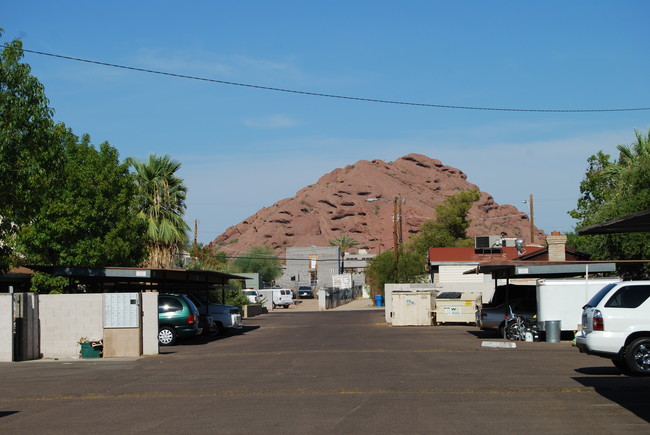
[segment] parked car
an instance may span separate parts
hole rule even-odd
[[[298,297],[301,298],[314,298],[314,295],[313,290],[311,286],[299,286],[298,291]]]
[[[238,307],[224,304],[218,304],[208,303],[204,298],[194,295],[189,295],[189,297],[196,305],[200,313],[206,314],[211,316],[217,328],[217,334],[220,335],[233,328],[236,329],[241,329],[243,325],[240,311]]]
[[[477,313],[477,326],[484,330],[496,330],[499,336],[504,336],[504,331],[506,314],[510,312],[510,307],[512,308],[512,312],[528,318],[533,318],[537,312],[536,299],[528,298],[517,298],[493,307],[481,308]]]
[[[218,329],[211,315],[203,314],[199,313],[199,325],[202,329],[202,335],[217,335]]]
[[[160,345],[167,346],[175,344],[178,338],[192,337],[201,334],[202,330],[199,324],[199,313],[197,307],[187,296],[178,294],[160,294],[158,298],[158,313],[159,325],[158,340]]]
[[[247,297],[250,303],[260,303],[262,298],[258,291],[253,289],[244,289],[243,292]]]
[[[625,281],[609,284],[602,289],[583,307],[582,322],[582,330],[576,334],[576,346],[581,352],[606,358],[611,359],[614,365],[624,373],[636,376],[650,376],[650,281]]]

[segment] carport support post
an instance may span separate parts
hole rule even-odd
[[[504,340],[507,336],[507,327],[508,323],[507,319],[509,314],[508,308],[509,294],[509,289],[510,281],[509,283],[509,278],[510,277],[506,278],[506,292],[505,296],[506,312],[504,318]]]

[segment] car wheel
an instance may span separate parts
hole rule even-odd
[[[215,335],[223,335],[225,331],[225,330],[222,323],[221,322],[217,322],[215,323],[216,327]]]
[[[650,338],[646,337],[642,337],[635,340],[626,348],[624,360],[629,369],[630,375],[641,376],[650,376]]]
[[[287,309],[289,308],[289,305],[284,305],[284,308]]]
[[[505,323],[501,323],[498,328],[497,333],[500,338],[504,338],[504,331]]]
[[[519,340],[521,339],[520,335],[520,331],[516,322],[515,323],[514,321],[509,323],[506,329],[506,338],[510,340]]]
[[[619,359],[612,359],[612,361],[613,365],[617,368],[624,374],[630,374],[630,371],[628,366],[625,360]]]
[[[173,328],[165,326],[165,327],[160,328],[158,335],[158,340],[160,345],[164,346],[168,346],[173,345],[176,341],[177,336],[175,331]]]

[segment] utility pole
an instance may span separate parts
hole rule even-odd
[[[403,241],[402,222],[402,199],[400,194],[394,198],[393,205],[394,205],[393,216],[393,228],[394,248],[395,270],[396,279],[399,280],[399,260],[401,245]]]
[[[195,252],[196,252],[198,245],[197,241],[198,231],[198,219],[195,219],[194,224],[194,233],[193,248]]]
[[[398,237],[398,231],[397,214],[398,212],[397,197],[395,197],[395,201],[393,203],[394,207],[393,214],[393,229],[394,249],[394,253],[396,264],[399,256],[398,251],[398,244],[399,246]]]
[[[533,196],[534,195],[530,194],[529,199],[530,222],[530,244],[534,244],[535,237],[534,226],[534,211]]]

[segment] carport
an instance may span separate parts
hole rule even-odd
[[[110,267],[104,268],[53,266],[28,266],[31,270],[66,278],[72,283],[78,285],[76,293],[60,294],[40,294],[24,291],[0,295],[0,341],[11,344],[0,352],[0,361],[11,361],[43,358],[62,358],[73,357],[77,353],[81,337],[103,338],[105,356],[134,356],[158,353],[157,333],[158,329],[158,293],[193,293],[199,296],[207,296],[208,291],[221,290],[221,300],[225,299],[225,293],[229,280],[245,280],[243,276],[212,271],[171,269]]]
[[[579,235],[607,234],[637,232],[650,232],[650,209],[641,211],[614,219],[603,223],[597,224],[582,228],[577,231]]]
[[[218,289],[225,290],[229,280],[245,280],[247,277],[215,271],[150,268],[91,267],[37,266],[26,266],[30,269],[55,276],[65,277],[72,281],[77,282],[85,287],[85,292],[92,293],[156,291],[161,292],[175,292],[204,291]]]

